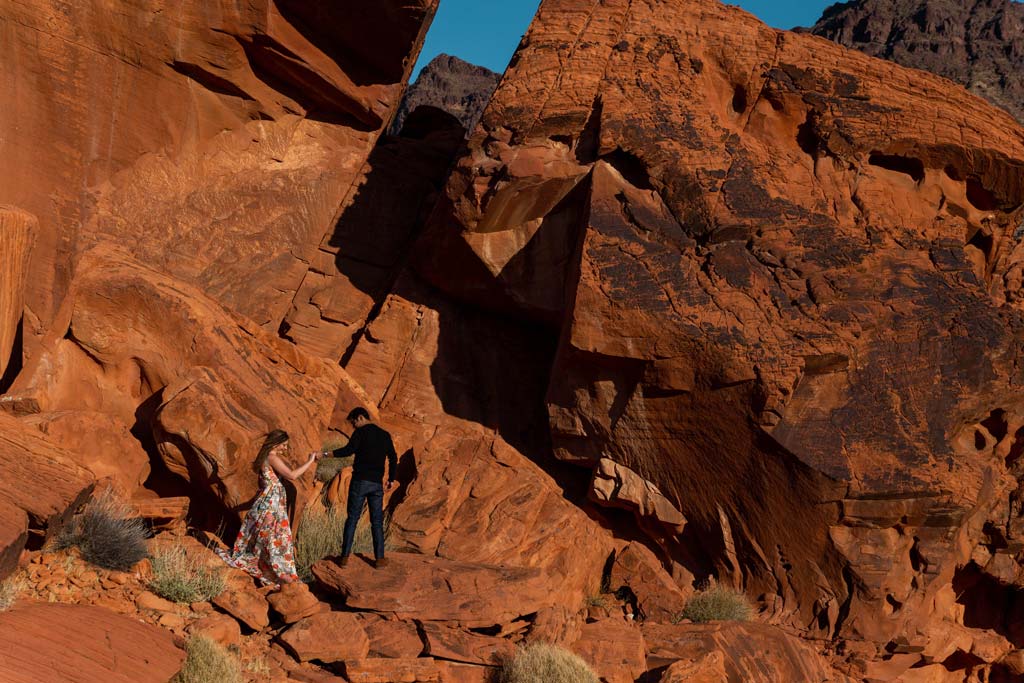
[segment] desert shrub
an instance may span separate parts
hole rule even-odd
[[[753,608],[747,597],[742,593],[730,588],[716,585],[703,588],[696,593],[688,602],[680,615],[680,619],[688,619],[695,623],[703,623],[711,621],[749,621],[753,615]]]
[[[351,465],[354,461],[354,456],[348,457],[330,457],[322,458],[317,464],[316,475],[316,479],[324,483],[328,483],[344,468]]]
[[[105,569],[126,571],[148,555],[146,541],[149,532],[144,521],[133,514],[130,508],[118,499],[109,487],[87,504],[84,509],[64,526],[56,540],[56,549],[78,548],[84,560]]]
[[[170,683],[241,683],[242,677],[238,660],[223,647],[207,637],[197,635],[190,638],[185,645],[187,656],[180,672],[172,679]]]
[[[318,499],[314,499],[305,509],[296,531],[295,544],[295,557],[297,572],[301,579],[308,581],[312,580],[311,567],[315,562],[326,557],[340,555],[342,547],[343,532],[346,515],[344,510],[339,507],[327,507]]]
[[[206,601],[226,590],[223,569],[208,566],[195,556],[190,556],[181,544],[167,544],[159,548],[152,557],[152,578],[149,584],[150,589],[159,596],[177,603],[188,603]]]
[[[544,643],[535,643],[522,648],[514,655],[503,662],[498,677],[499,683],[537,683],[541,681],[545,683],[598,683],[598,678],[585,661],[576,655],[562,648]]]
[[[19,577],[12,576],[0,581],[0,611],[5,611],[11,607],[24,589],[25,585],[24,581]]]

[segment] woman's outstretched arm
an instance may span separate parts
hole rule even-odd
[[[313,452],[305,463],[293,470],[279,457],[275,455],[269,456],[267,461],[276,473],[292,481],[296,481],[312,466],[316,459],[319,452]]]

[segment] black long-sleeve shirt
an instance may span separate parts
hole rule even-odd
[[[383,481],[385,458],[388,463],[389,480],[394,481],[397,467],[397,456],[390,433],[371,422],[355,429],[346,445],[334,451],[333,455],[341,458],[355,453],[352,478],[367,481]]]

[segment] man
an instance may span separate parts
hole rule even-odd
[[[395,477],[397,466],[397,456],[390,434],[372,422],[367,411],[359,406],[350,412],[346,419],[354,429],[347,444],[333,452],[334,457],[343,457],[355,454],[352,476],[348,494],[347,515],[344,529],[342,554],[340,562],[341,567],[347,566],[352,549],[356,527],[364,506],[364,501],[368,502],[376,569],[387,565],[384,554],[383,509],[384,490],[391,491],[396,485]],[[386,488],[382,484],[386,458],[388,466],[388,482]]]

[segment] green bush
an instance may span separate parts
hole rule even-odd
[[[238,660],[225,649],[209,638],[197,635],[190,638],[185,645],[187,657],[180,672],[175,677],[171,679],[171,683],[242,683],[242,677]]]
[[[743,593],[727,587],[719,586],[711,586],[698,591],[688,602],[680,615],[679,620],[687,619],[695,623],[703,623],[711,621],[747,621],[752,618],[754,610],[748,599]]]
[[[161,546],[154,554],[151,561],[153,575],[149,585],[150,589],[159,596],[177,603],[188,603],[206,601],[226,590],[224,572],[219,568],[207,566],[194,556],[189,556],[184,547],[178,544]]]
[[[0,612],[5,611],[13,605],[25,587],[25,583],[22,578],[10,576],[0,582]]]
[[[84,560],[99,567],[111,570],[127,571],[138,562],[147,557],[146,539],[150,536],[145,522],[134,514],[127,506],[118,500],[109,487],[86,505],[83,511],[62,528],[56,540],[56,549],[78,548]]]
[[[598,683],[598,677],[580,657],[560,647],[542,643],[536,643],[522,648],[502,664],[499,674],[499,683]]]

